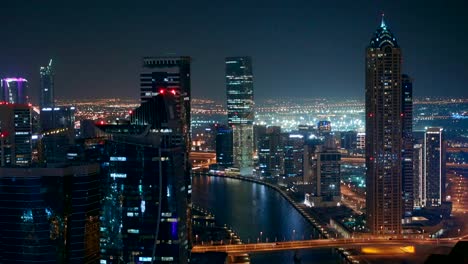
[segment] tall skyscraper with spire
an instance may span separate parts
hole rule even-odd
[[[45,66],[40,67],[40,109],[47,108],[53,108],[54,106],[54,72],[52,66],[52,59],[50,59],[49,64]]]
[[[401,160],[402,154],[402,124],[404,115],[402,111],[401,64],[401,50],[394,36],[388,28],[382,15],[381,25],[377,29],[366,50],[366,142],[366,180],[367,190],[366,194],[367,214],[367,222],[371,233],[384,235],[396,235],[401,234],[402,228],[402,164]]]
[[[241,175],[248,176],[252,176],[253,166],[254,141],[253,130],[254,113],[253,109],[254,105],[253,94],[253,85],[252,62],[250,57],[229,57],[225,59],[226,71],[227,104],[228,114],[228,124],[233,128],[233,156],[234,166],[239,168]]]

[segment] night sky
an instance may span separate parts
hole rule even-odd
[[[274,1],[236,0],[230,1],[160,0],[142,1],[138,0],[118,1],[62,1],[2,1],[0,20],[2,39],[0,43],[0,76],[19,76],[28,78],[32,90],[38,91],[39,67],[48,63],[49,58],[53,58],[56,72],[56,97],[61,98],[81,98],[112,97],[139,98],[139,72],[142,56],[175,55],[188,55],[193,57],[192,72],[192,92],[194,97],[225,99],[224,57],[250,55],[253,59],[255,98],[260,99],[284,96],[305,97],[364,97],[364,65],[365,49],[374,31],[380,24],[380,13],[384,11],[387,24],[396,37],[403,51],[403,71],[414,77],[415,96],[468,96],[468,1],[459,0],[433,1],[408,0],[392,1],[334,0]]]

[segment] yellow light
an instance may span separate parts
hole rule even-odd
[[[404,247],[401,247],[401,249],[403,252],[410,253],[415,253],[415,247],[413,246],[408,246]]]
[[[361,249],[362,253],[369,254],[377,254],[381,253],[381,250],[373,247],[364,247]]]

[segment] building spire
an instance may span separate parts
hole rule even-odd
[[[382,11],[381,18],[381,26],[379,27],[383,28],[386,28],[386,24],[384,18],[384,14]]]

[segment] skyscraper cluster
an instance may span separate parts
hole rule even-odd
[[[82,125],[84,133],[76,139],[74,127],[74,107],[56,105],[54,97],[55,87],[52,59],[47,66],[40,68],[40,88],[39,113],[33,112],[26,92],[27,82],[21,78],[7,78],[2,81],[2,101],[0,105],[1,146],[0,191],[1,222],[0,233],[0,263],[29,263],[33,261],[52,263],[187,263],[191,230],[191,182],[188,158],[190,142],[190,57],[144,57],[142,65],[141,80],[141,105],[132,111],[128,120],[122,120],[117,124],[102,124],[84,120]]]

